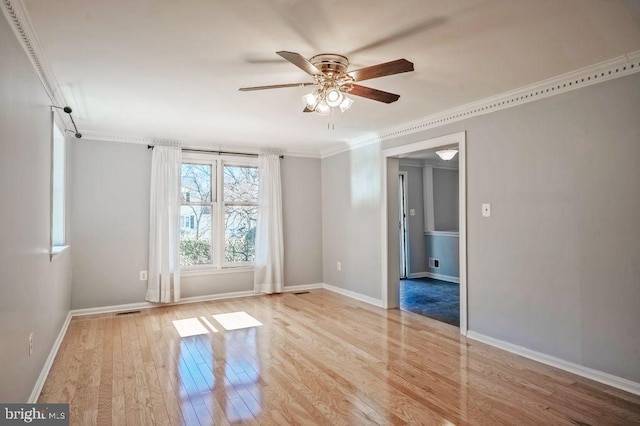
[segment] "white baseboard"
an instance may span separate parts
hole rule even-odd
[[[383,307],[383,304],[381,300],[377,299],[355,292],[331,285],[323,283],[322,288],[363,302],[379,307]]]
[[[258,296],[258,294],[252,290],[249,291],[231,292],[226,293],[197,296],[183,298],[178,302],[173,304],[183,304],[218,300],[222,300],[226,299],[247,297]],[[154,304],[154,306],[164,306],[167,304]]]
[[[284,286],[283,291],[284,292],[293,292],[306,291],[310,290],[323,288],[323,283],[316,283],[314,284],[297,285],[291,286]]]
[[[39,397],[49,373],[67,330],[72,316],[70,312],[69,312],[53,345],[37,380],[27,402],[30,403],[36,403]]]
[[[127,311],[152,308],[157,305],[149,302],[138,302],[135,303],[116,305],[96,307],[89,308],[75,309],[70,311],[70,315],[73,317],[80,316],[101,314]]]
[[[577,375],[633,394],[640,395],[640,383],[636,382],[593,369],[542,353],[535,351],[472,331],[468,331],[467,336],[469,338],[539,362]]]
[[[410,273],[409,276],[410,279],[419,278],[430,278],[448,282],[459,283],[459,277],[445,275],[429,272],[417,272],[415,273]]]
[[[181,298],[180,301],[172,303],[161,303],[141,302],[126,304],[99,307],[78,309],[69,311],[72,317],[77,316],[111,313],[152,308],[157,307],[183,304],[226,299],[255,296],[258,295],[252,290],[250,291],[245,291],[224,293],[189,297]]]

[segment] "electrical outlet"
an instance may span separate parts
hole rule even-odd
[[[31,356],[33,351],[33,332],[31,332],[29,336],[29,356]]]
[[[341,271],[342,267],[341,266],[341,262],[337,262],[337,271]]]
[[[491,215],[491,207],[490,203],[483,203],[482,206],[482,216],[485,217],[490,217]]]
[[[148,277],[147,271],[140,271],[139,276],[141,277],[139,278],[141,281],[145,281],[149,278]]]

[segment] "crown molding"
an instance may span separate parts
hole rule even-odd
[[[59,86],[47,60],[24,5],[21,0],[2,0],[0,6],[13,31],[27,55],[44,87],[45,91],[52,102],[56,105],[63,105],[64,101],[60,94]]]
[[[424,160],[420,159],[404,158],[400,158],[399,161],[399,166],[412,167],[422,168],[424,165]]]
[[[374,135],[370,134],[350,140],[347,145],[337,149],[322,151],[322,158],[403,136],[446,125],[455,122],[509,108],[546,98],[617,78],[640,72],[640,50],[624,55],[529,85],[425,117],[421,119],[386,129]]]
[[[39,41],[22,0],[1,0],[0,7],[11,28],[31,63],[52,105],[61,106],[65,105],[65,101],[61,94],[58,83],[54,74],[49,65],[48,61]],[[56,123],[63,129],[68,129],[66,116],[59,109],[53,109]]]
[[[331,145],[328,147],[320,150],[320,158],[324,158],[339,154],[350,150],[355,149],[350,146],[348,142],[342,142]]]

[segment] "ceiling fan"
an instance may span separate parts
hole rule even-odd
[[[308,60],[298,53],[285,51],[277,51],[278,55],[295,65],[313,77],[314,82],[294,83],[240,88],[239,91],[251,91],[281,88],[314,86],[314,90],[303,97],[306,106],[304,112],[316,112],[321,115],[327,115],[335,108],[339,108],[341,112],[345,111],[353,104],[353,100],[346,95],[349,94],[366,98],[385,103],[392,103],[399,99],[399,95],[355,84],[360,81],[413,71],[414,67],[412,62],[402,59],[376,65],[352,71],[348,71],[349,62],[347,57],[337,54],[321,54],[313,56]]]

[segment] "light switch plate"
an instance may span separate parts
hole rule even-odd
[[[410,216],[415,216],[415,209],[410,209],[409,212]]]
[[[491,215],[491,207],[490,203],[483,203],[482,206],[482,216],[485,217],[490,217]]]

